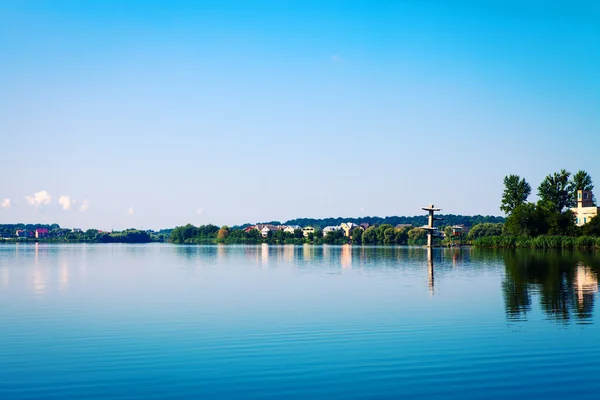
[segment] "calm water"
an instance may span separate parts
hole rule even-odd
[[[367,398],[545,398],[600,399],[600,323],[597,310],[600,255],[581,253],[517,252],[441,249],[393,248],[261,246],[81,245],[0,245],[0,399],[48,399]]]

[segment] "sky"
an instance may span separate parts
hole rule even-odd
[[[138,228],[159,229],[190,223],[228,225],[307,217],[354,217],[422,214],[421,207],[432,203],[451,214],[503,215],[499,209],[504,176],[515,173],[526,178],[535,190],[545,176],[561,169],[588,171],[600,186],[600,3],[596,1],[323,0],[221,1],[40,1],[4,0],[0,2],[0,140],[2,167],[0,174],[0,223],[57,223],[66,227],[110,229]]]

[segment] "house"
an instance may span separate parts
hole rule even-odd
[[[257,226],[256,225],[252,225],[247,227],[244,229],[244,233],[245,231],[246,233],[252,230],[257,229]]]
[[[282,226],[271,225],[269,224],[264,224],[266,225],[262,225],[262,229],[260,230],[263,237],[267,237],[269,232],[271,231],[275,231],[282,230]]]
[[[452,234],[453,236],[457,236],[461,235],[465,236],[468,234],[469,230],[470,229],[463,224],[460,225],[456,225],[452,226]]]
[[[16,237],[23,238],[30,238],[34,236],[34,233],[30,231],[20,229],[16,231]]]
[[[411,224],[397,224],[395,227],[395,229],[399,229],[398,230],[407,228],[411,228],[414,226]]]
[[[323,229],[323,236],[325,236],[330,232],[334,232],[342,230],[341,226],[328,226]]]
[[[42,228],[40,228],[35,230],[35,237],[39,239],[41,238],[45,238],[49,236],[49,233],[48,229]]]
[[[579,190],[577,192],[577,207],[570,210],[575,214],[576,220],[576,225],[580,226],[584,225],[590,221],[590,220],[598,215],[598,207],[594,203],[593,193],[591,191]]]
[[[349,237],[351,237],[351,233],[353,229],[358,228],[356,227],[360,228],[360,226],[354,223],[350,222],[346,223],[342,223],[340,226],[341,228],[344,232],[344,236]]]
[[[293,234],[295,230],[299,229],[303,229],[300,226],[296,225],[288,225],[282,230],[287,233],[291,233]]]
[[[303,233],[304,237],[308,237],[308,235],[314,233],[315,231],[314,227],[309,226],[307,227],[302,228]]]
[[[369,223],[361,223],[359,226],[364,230],[365,230],[371,226]]]
[[[83,232],[82,229],[78,228],[74,228],[70,231],[73,233],[81,233]]]

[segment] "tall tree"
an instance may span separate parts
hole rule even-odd
[[[594,188],[593,182],[591,177],[585,170],[581,170],[572,176],[572,186],[573,196],[575,203],[577,200],[577,191],[580,190],[588,191],[592,191]]]
[[[352,243],[355,244],[361,244],[362,242],[362,236],[363,232],[362,228],[358,227],[357,227],[352,230],[351,235]]]
[[[564,208],[573,206],[575,199],[572,195],[573,191],[573,183],[569,180],[571,173],[563,169],[560,172],[549,175],[543,180],[538,188],[538,194],[540,201],[546,204],[552,209],[557,212],[562,212]]]
[[[500,209],[507,214],[511,214],[516,207],[525,203],[528,197],[531,193],[531,185],[524,179],[517,175],[509,175],[504,178],[504,185],[505,187],[502,198],[502,203]]]

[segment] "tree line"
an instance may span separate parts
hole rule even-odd
[[[90,229],[83,231],[62,228],[57,224],[0,224],[0,236],[4,239],[8,239],[12,241],[26,242],[30,241],[35,242],[70,243],[147,243],[161,241],[166,241],[168,237],[163,233],[157,233],[134,229],[127,229],[122,231],[106,232],[95,229]],[[16,237],[16,230],[24,230],[34,232],[38,229],[48,229],[48,235],[42,238],[29,237],[31,238]]]
[[[282,230],[270,231],[265,238],[257,229],[246,230],[239,228],[231,228],[227,226],[218,227],[214,225],[193,226],[189,224],[185,226],[175,228],[171,233],[169,241],[179,244],[200,244],[213,243],[236,244],[293,244],[297,245],[304,244],[310,244],[319,245],[324,244],[339,245],[351,243],[356,244],[379,245],[422,245],[426,243],[427,234],[426,230],[416,227],[408,227],[396,228],[389,224],[368,227],[365,231],[358,227],[352,229],[350,237],[345,236],[342,230],[331,231],[324,235],[322,230],[319,226],[305,237],[301,229],[297,229],[292,232],[286,232]]]
[[[358,225],[366,223],[366,224],[379,226],[384,225],[388,225],[395,226],[404,224],[408,224],[416,227],[424,225],[428,223],[428,219],[427,215],[419,215],[415,216],[392,216],[382,217],[370,216],[354,218],[352,217],[344,217],[317,219],[313,218],[299,218],[290,220],[283,222],[283,225],[287,225],[310,226],[323,229],[328,226],[338,226],[342,223],[352,222]],[[449,214],[435,215],[443,218],[443,224],[448,225],[459,225],[472,226],[482,223],[500,223],[504,222],[505,218],[500,216],[483,216],[481,215],[469,216]],[[266,224],[281,225],[280,221],[263,222]],[[239,227],[245,228],[251,224],[246,224]]]
[[[487,247],[554,247],[577,248],[600,246],[600,242],[596,238],[600,233],[600,218],[593,218],[581,227],[576,225],[575,215],[571,209],[577,205],[577,194],[578,190],[591,191],[594,187],[592,178],[586,171],[581,170],[574,174],[563,169],[558,172],[547,175],[537,188],[538,202],[532,202],[528,201],[532,191],[531,185],[524,178],[517,175],[509,175],[504,178],[504,190],[502,196],[500,209],[507,214],[506,220],[499,234],[479,238],[474,244]]]

